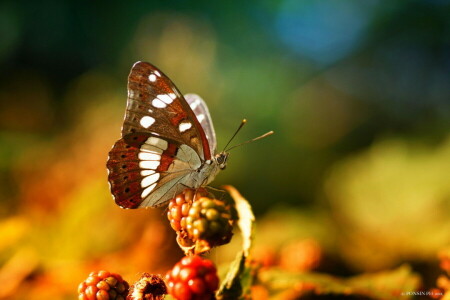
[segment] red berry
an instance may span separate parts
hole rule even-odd
[[[179,273],[180,273],[181,267],[178,263],[177,266],[176,264],[172,270],[171,275],[174,279],[178,279]]]
[[[99,300],[109,300],[109,293],[107,291],[103,290],[99,290],[96,295],[96,299]]]
[[[110,285],[108,284],[104,281],[99,281],[101,282],[98,282],[96,286],[99,290],[103,290],[108,291],[110,289]]]
[[[170,276],[169,276],[165,278],[167,279],[165,280],[169,281],[167,285],[167,287],[169,291],[173,290],[175,282],[174,284],[174,281],[172,281]]]
[[[170,201],[168,207],[167,216],[170,222],[171,226],[177,233],[177,234],[183,238],[187,238],[186,225],[186,218],[188,215],[192,204],[194,200],[202,196],[206,196],[208,193],[205,189],[201,188],[196,190],[187,188],[182,193],[178,195]]]
[[[94,300],[96,299],[96,294],[98,290],[95,286],[94,286],[91,285],[86,288],[85,293],[87,297],[87,298],[91,300],[91,299]]]
[[[215,267],[213,262],[209,260],[204,260],[203,262],[203,266],[207,268],[208,270],[212,270],[213,268],[215,271]]]
[[[78,300],[88,300],[87,296],[83,293],[79,293]]]
[[[202,259],[198,256],[186,256],[182,258],[180,262],[182,266],[187,266],[191,265],[192,266],[196,266],[197,264],[198,259]]]
[[[189,287],[194,293],[199,294],[204,294],[206,288],[205,285],[204,281],[198,278],[195,278],[190,280],[189,279],[188,284]]]
[[[217,290],[219,286],[219,279],[216,273],[216,271],[215,269],[213,274],[213,272],[211,272],[205,275],[205,281],[210,291],[211,290]]]
[[[85,290],[87,285],[86,286],[86,281],[85,283],[84,281],[80,283],[78,287],[78,293],[80,293],[84,291]]]
[[[182,258],[166,276],[166,279],[168,283],[168,291],[175,299],[182,300],[200,300],[211,299],[218,288],[219,279],[218,278],[216,269],[214,265],[210,260],[204,259],[199,256],[189,256]]]
[[[191,291],[187,285],[183,282],[177,282],[174,287],[172,296],[173,295],[176,299],[183,300],[188,300],[192,299],[192,295]]]
[[[197,273],[195,269],[191,268],[184,268],[180,270],[179,277],[181,281],[186,281],[186,282],[195,277],[196,277]]]
[[[110,276],[110,272],[106,271],[99,271],[98,274],[99,277],[104,278],[108,277]],[[121,276],[117,274],[117,277],[118,275],[121,279]]]
[[[94,276],[89,276],[86,280],[86,284],[90,285],[94,285],[98,283],[100,279],[99,278],[98,276],[92,275]]]

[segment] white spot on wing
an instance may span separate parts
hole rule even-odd
[[[163,151],[163,149],[161,149],[155,146],[146,144],[143,144],[140,149],[141,151],[146,152],[154,153],[159,154],[157,153],[161,154]]]
[[[155,187],[157,183],[155,183],[153,184],[148,187],[142,192],[141,197],[144,198],[148,196]]]
[[[196,101],[195,99],[194,103],[193,101],[190,106],[192,110],[195,110],[198,106],[200,104],[200,100],[197,99]]]
[[[203,114],[199,114],[197,117],[197,119],[200,123],[205,119],[205,115]]]
[[[184,132],[191,128],[192,126],[193,125],[189,122],[183,122],[179,124],[179,130],[180,132]]]
[[[152,104],[154,107],[159,108],[164,108],[166,107],[166,103],[165,103],[159,99],[158,98],[154,98],[156,99],[153,99]]]
[[[145,177],[141,182],[141,187],[144,188],[149,186],[157,182],[160,176],[160,174],[158,173],[156,173]]]
[[[175,100],[177,97],[174,93],[170,93],[168,94],[171,99]]]
[[[146,144],[152,145],[159,148],[163,150],[166,150],[168,146],[168,142],[160,138],[155,137],[151,137],[147,139]],[[142,149],[142,146],[141,147]]]
[[[150,175],[155,174],[155,171],[153,170],[141,170],[140,175],[142,176],[146,176]]]
[[[159,77],[161,77],[161,73],[160,75],[159,71],[156,70],[154,73]]]
[[[169,95],[165,94],[160,94],[162,95],[158,95],[157,98],[158,98],[164,102],[164,103],[169,104],[173,102],[173,100]]]
[[[153,73],[149,75],[148,78],[150,82],[155,82],[157,78],[155,74],[154,75]]]
[[[156,120],[152,117],[148,116],[145,116],[141,118],[140,123],[144,128],[149,128],[155,121]]]
[[[140,160],[149,161],[159,161],[161,158],[162,157],[158,154],[153,153],[149,152],[140,152],[138,156],[138,157]]]
[[[139,167],[143,169],[152,169],[154,170],[159,166],[160,162],[161,161],[142,161],[139,163]]]

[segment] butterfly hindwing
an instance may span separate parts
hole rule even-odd
[[[194,113],[196,117],[203,129],[206,135],[209,145],[211,153],[215,153],[217,144],[215,132],[210,114],[207,106],[203,99],[197,94],[186,94],[184,96],[187,102]]]
[[[200,166],[201,161],[194,149],[186,145],[181,145],[175,141],[171,140],[167,140],[160,137],[145,133],[133,133],[126,136],[116,142],[109,154],[109,158],[107,164],[109,174],[108,178],[111,186],[111,191],[117,204],[123,208],[154,207],[164,203],[179,193],[185,188],[184,184],[189,184],[190,174],[196,170]]]
[[[115,144],[110,152],[107,164],[108,173],[108,178],[110,185],[111,192],[117,204],[124,208],[138,208],[142,200],[141,194],[142,194],[141,182],[142,180],[141,170],[138,157],[139,152],[139,148],[129,145],[122,139],[119,139]]]

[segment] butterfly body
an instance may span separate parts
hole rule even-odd
[[[110,152],[107,164],[109,173],[108,178],[113,196],[117,204],[124,208],[155,207],[163,204],[187,188],[198,188],[206,185],[212,181],[220,170],[225,168],[228,156],[228,152],[221,152],[215,155],[216,141],[215,133],[208,109],[205,103],[198,95],[190,94],[183,96],[169,78],[153,65],[143,62],[138,62],[132,67],[128,80],[128,95],[127,106],[122,131],[122,138],[117,141]]]

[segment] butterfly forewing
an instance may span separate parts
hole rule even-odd
[[[132,68],[128,80],[128,94],[127,107],[122,132],[122,137],[130,133],[145,132],[155,133],[161,137],[174,140],[182,144],[186,144],[196,151],[203,160],[208,160],[212,157],[206,136],[200,124],[184,98],[170,79],[154,66],[145,62],[137,62]]]
[[[211,153],[215,153],[217,144],[215,132],[210,114],[207,106],[203,99],[199,95],[195,94],[186,94],[184,96],[187,102],[194,113],[196,117],[203,129],[206,135],[209,145]]]

